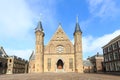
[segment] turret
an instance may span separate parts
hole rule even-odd
[[[43,30],[41,21],[39,21],[36,29],[35,30],[36,40],[36,44],[35,57],[35,72],[43,72],[44,68],[44,64],[43,66],[44,62],[44,31]]]
[[[75,71],[78,72],[82,73],[83,71],[83,67],[82,54],[82,32],[80,28],[80,26],[78,22],[78,16],[77,18],[75,27],[74,36],[74,45],[75,59]]]

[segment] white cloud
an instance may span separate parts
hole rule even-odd
[[[6,51],[8,55],[15,55],[22,58],[28,59],[32,51],[31,50],[31,49],[28,49],[27,46],[31,47],[28,45],[26,44],[35,44],[31,41],[33,41],[34,29],[37,26],[36,21],[37,23],[40,16],[40,13],[42,13],[42,22],[47,24],[51,28],[55,21],[56,23],[55,16],[55,9],[53,8],[57,8],[55,6],[55,0],[50,0],[46,2],[45,0],[27,0],[29,1],[23,0],[0,0],[0,38],[1,40],[0,44],[2,43],[1,47],[2,46],[5,46],[6,50],[4,51]],[[25,50],[23,49],[18,49],[25,46],[24,45],[26,46]],[[19,42],[17,46],[17,44],[14,44],[18,42]],[[8,44],[10,44],[9,46],[8,48]],[[33,47],[34,46],[31,46],[32,49]],[[34,3],[36,4],[31,4]],[[32,33],[30,32],[33,31]],[[45,28],[47,28],[48,26]]]
[[[56,17],[55,19],[56,13],[56,7],[57,1],[55,0],[48,0],[47,2],[44,0],[29,0],[30,5],[33,5],[31,6],[30,7],[33,12],[35,16],[35,18],[37,21],[41,19],[43,23],[44,24],[46,25],[43,27],[48,29],[49,28],[54,28],[54,26],[56,23]]]
[[[13,56],[13,55],[24,59],[29,60],[29,58],[32,53],[32,49],[22,50],[18,50],[14,49],[16,50],[12,49],[7,49],[5,50],[8,56]]]
[[[0,32],[0,38],[14,38],[18,39],[16,38],[23,39],[27,37],[25,36],[30,36],[30,35],[29,31],[33,29],[37,26],[36,21],[37,23],[40,17],[40,12],[42,15],[42,22],[45,23],[51,27],[52,27],[54,23],[55,25],[56,20],[55,19],[55,0],[50,0],[46,2],[47,1],[41,0],[33,0],[35,1],[31,0],[29,1],[21,0],[0,0],[0,29],[1,27]]]
[[[117,16],[119,15],[120,11],[119,7],[118,7],[116,2],[114,1],[116,0],[87,0],[89,7],[90,12],[93,16],[103,18],[103,19],[108,18],[112,19]]]
[[[32,13],[27,5],[24,0],[1,0],[0,3],[0,25],[1,27],[0,32],[0,36],[9,38],[9,37],[12,38],[18,38],[23,36],[27,34],[30,27],[31,27],[32,23]]]
[[[120,35],[120,30],[116,30],[116,31],[110,34],[107,34],[103,36],[96,38],[95,38],[91,36],[84,36],[82,42],[83,40],[83,51],[84,55],[83,53],[84,57],[84,58],[88,58],[86,57],[90,55],[91,56],[92,56],[98,52],[102,53],[102,47],[106,44],[112,39],[119,35]]]

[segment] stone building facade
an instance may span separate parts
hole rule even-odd
[[[93,73],[94,71],[93,72],[94,68],[93,70],[93,64],[88,60],[84,60],[83,63],[83,69],[84,73]]]
[[[75,29],[74,34],[73,32],[74,38],[74,44],[70,41],[68,37],[62,28],[62,25],[60,24],[59,23],[58,28],[54,35],[52,37],[48,44],[45,47],[44,43],[44,39],[45,33],[44,33],[41,21],[38,24],[37,28],[35,29],[36,41],[36,45],[35,52],[32,53],[30,57],[29,64],[29,73],[33,73],[46,72],[78,72],[82,73],[83,72],[83,68],[82,51],[82,32],[79,25],[78,21],[76,22]]]
[[[93,67],[92,70],[93,68],[93,72],[102,72],[103,70],[103,63],[104,59],[102,54],[97,53],[97,54],[93,56],[88,58],[88,60],[92,63]]]
[[[14,74],[23,73],[27,73],[28,71],[28,61],[25,60],[16,56],[10,56],[6,59],[8,60],[7,64],[8,68],[7,69],[7,73],[5,74]]]
[[[3,47],[0,46],[0,74],[6,74],[7,68],[7,57],[8,57],[6,53],[3,48]]]
[[[105,71],[108,72],[120,72],[120,35],[110,41],[109,43],[104,46],[103,47],[104,63]]]

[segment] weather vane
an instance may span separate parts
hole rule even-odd
[[[39,21],[43,20],[42,19],[42,13],[40,13]]]
[[[76,17],[76,21],[78,24],[78,14]]]

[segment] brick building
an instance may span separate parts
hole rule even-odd
[[[28,62],[25,60],[16,56],[10,56],[6,59],[8,59],[8,63],[7,64],[8,68],[7,69],[7,73],[5,74],[10,74],[23,73],[27,73],[28,71]]]
[[[103,47],[104,61],[104,65],[106,73],[107,72],[120,72],[120,35],[118,36],[113,39],[107,44],[104,46]]]
[[[83,60],[83,69],[84,73],[92,73],[93,71],[93,64],[88,60]]]
[[[102,72],[103,70],[103,62],[104,58],[103,60],[103,55],[98,53],[97,54],[93,56],[88,58],[88,60],[92,63],[93,67],[93,72]]]

